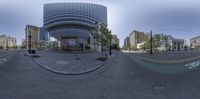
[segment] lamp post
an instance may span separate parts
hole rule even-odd
[[[152,35],[152,31],[150,31],[150,53],[152,56],[153,52],[153,42]]]
[[[110,37],[110,45],[109,50],[109,54],[112,55],[112,50],[111,45],[112,39]]]
[[[29,31],[28,38],[29,44],[28,45],[29,53],[31,53],[31,47],[32,45],[31,40],[32,36],[31,35],[31,31]]]
[[[6,50],[8,50],[8,37],[6,37]]]

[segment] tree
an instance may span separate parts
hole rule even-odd
[[[120,48],[118,44],[112,44],[112,49],[116,50],[120,50]]]
[[[101,34],[101,47],[102,57],[104,53],[104,52],[107,48],[111,47],[112,34],[111,30],[110,30],[106,27],[105,26],[101,26],[100,30]]]
[[[146,38],[143,45],[140,46],[141,49],[145,50],[149,49],[150,43],[150,38]]]
[[[112,33],[111,30],[109,30],[106,26],[100,25],[100,29],[99,27],[95,27],[95,28],[92,32],[93,37],[99,45],[100,43],[101,45],[102,58],[104,56],[104,52],[107,48],[111,46]]]
[[[130,50],[137,50],[137,47],[132,45],[130,45]]]
[[[157,50],[159,46],[160,48],[161,35],[162,34],[155,34],[153,37],[153,44],[154,48],[157,48]]]

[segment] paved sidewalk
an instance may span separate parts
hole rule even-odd
[[[178,63],[189,62],[195,60],[200,59],[200,51],[183,51],[179,52],[157,52],[153,53],[153,55],[148,54],[150,53],[134,53],[124,52],[127,53],[130,55],[132,55],[138,58],[148,61],[157,63],[172,64]]]
[[[41,56],[37,58],[32,58],[34,62],[35,62],[39,65],[45,69],[50,70],[48,71],[54,72],[60,74],[64,74],[75,75],[87,73],[97,69],[104,65],[107,62],[113,57],[117,54],[114,54],[110,56],[108,54],[108,58],[110,58],[106,61],[100,61],[95,58],[99,58],[101,55],[101,53],[73,53],[75,52],[69,53],[61,53],[49,51],[38,51],[37,54],[37,55]]]
[[[10,51],[4,50],[0,50],[0,58],[2,58],[8,55],[9,55]]]

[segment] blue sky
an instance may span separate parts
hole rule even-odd
[[[200,35],[200,6],[199,8],[200,2],[197,0],[0,0],[0,34],[7,34],[12,36],[17,37],[18,44],[21,44],[21,39],[24,38],[25,30],[25,25],[28,24],[35,25],[41,27],[43,24],[43,4],[47,3],[60,2],[85,2],[101,4],[107,6],[108,10],[108,27],[112,30],[113,34],[117,34],[119,36],[121,46],[123,43],[123,39],[128,35],[134,30],[148,32],[153,29],[153,33],[162,33],[169,34],[177,38],[182,38],[188,40],[193,37]]]

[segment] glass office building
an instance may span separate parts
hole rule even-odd
[[[45,4],[44,7],[44,25],[45,29],[49,32],[50,36],[51,36],[57,39],[60,43],[59,42],[60,49],[65,50],[80,50],[82,51],[86,49],[92,49],[93,43],[93,38],[91,34],[92,30],[94,30],[98,23],[102,25],[107,26],[107,8],[104,6],[96,4],[86,3],[51,3],[49,4]]]
[[[42,41],[48,41],[48,32],[44,29],[46,28],[42,27],[40,29],[39,40]]]

